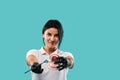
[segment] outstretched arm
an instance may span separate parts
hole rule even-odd
[[[58,64],[57,68],[59,71],[63,69],[68,67],[69,68],[73,68],[74,62],[73,58],[70,56],[65,57],[61,56],[59,57],[57,57],[54,63],[54,64]]]
[[[33,55],[29,55],[27,58],[27,65],[31,66],[32,73],[33,72],[39,74],[43,72],[43,69],[41,68],[41,64],[39,64],[38,59]]]
[[[27,64],[28,66],[32,66],[35,62],[38,62],[38,59],[33,55],[29,55],[27,58]]]
[[[65,57],[68,59],[70,63],[69,67],[70,69],[74,67],[74,59],[70,56]]]

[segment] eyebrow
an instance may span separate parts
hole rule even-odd
[[[53,34],[49,32],[48,32],[47,34]],[[59,33],[55,34],[55,35],[59,35],[57,34]]]

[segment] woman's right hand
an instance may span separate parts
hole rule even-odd
[[[41,64],[40,64],[37,62],[33,63],[33,65],[31,67],[31,71],[35,73],[39,74],[43,72],[43,69],[41,68]]]

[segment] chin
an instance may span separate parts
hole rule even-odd
[[[54,46],[49,47],[53,49],[56,47]]]
[[[50,45],[49,48],[56,48],[56,46]]]

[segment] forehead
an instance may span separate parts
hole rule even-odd
[[[58,30],[55,28],[49,28],[44,32],[54,34],[58,34]]]

